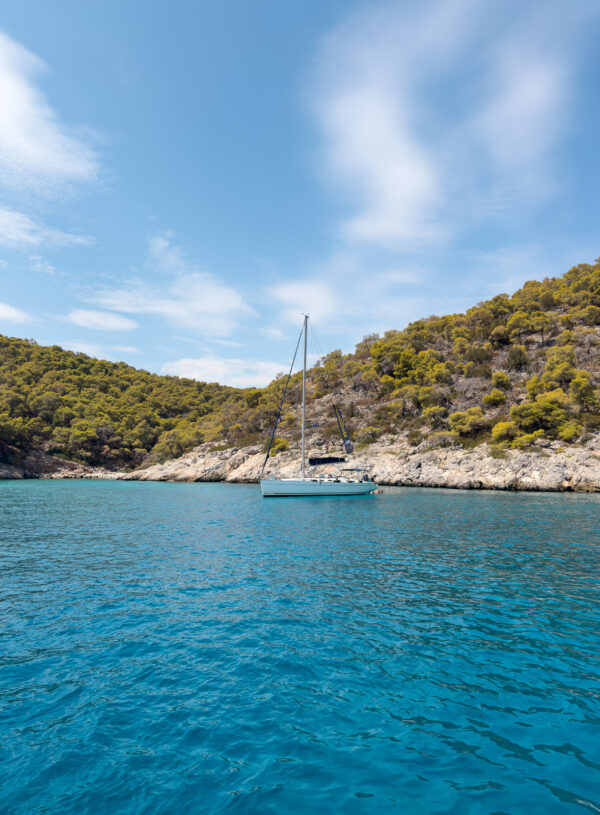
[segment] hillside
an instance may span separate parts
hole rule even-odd
[[[341,404],[354,440],[363,448],[387,437],[400,437],[415,447],[473,446],[486,440],[499,449],[524,449],[543,439],[558,440],[563,444],[581,443],[600,426],[600,266],[579,264],[561,277],[529,282],[511,296],[502,293],[460,314],[418,320],[403,330],[365,337],[350,355],[333,350],[309,371],[310,444],[321,449],[337,445],[337,428],[331,407],[334,400]],[[53,347],[44,348],[29,340],[0,338],[0,457],[9,447],[40,450],[84,463],[129,469],[176,457],[207,441],[215,451],[265,443],[277,413],[285,377],[279,377],[264,389],[239,389],[150,374],[120,363],[101,361]],[[299,437],[300,374],[292,378],[274,452],[295,444]]]
[[[337,426],[330,407],[334,400],[342,406],[353,438],[362,447],[382,437],[404,435],[411,444],[433,447],[454,445],[471,446],[483,441],[524,449],[542,437],[572,443],[584,439],[586,433],[600,428],[600,263],[576,266],[562,277],[529,282],[511,296],[501,294],[460,314],[417,320],[405,329],[363,338],[353,354],[329,353],[307,374],[310,401],[310,443],[321,447],[337,441]],[[263,439],[272,425],[282,384],[280,379],[265,389],[245,392],[245,409],[236,408],[235,416],[222,410],[219,419],[221,440],[238,447]],[[278,434],[280,449],[299,438],[300,374],[295,375]]]
[[[43,347],[33,341],[0,336],[0,461],[15,455],[11,450],[39,450],[92,465],[101,465],[111,468],[129,468],[180,455],[202,441],[202,422],[221,409],[224,403],[240,404],[241,392],[233,388],[174,377],[154,375],[124,364],[93,359],[84,354],[66,351],[57,346]]]

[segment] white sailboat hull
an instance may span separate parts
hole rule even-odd
[[[339,496],[362,495],[371,493],[378,487],[373,481],[359,481],[342,479],[338,480],[313,478],[288,478],[286,479],[265,479],[260,482],[262,495],[266,497],[318,496]]]

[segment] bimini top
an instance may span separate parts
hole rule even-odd
[[[330,456],[326,456],[324,457],[309,457],[308,462],[311,466],[330,464],[338,463],[342,463],[346,462],[346,458],[342,457]]]

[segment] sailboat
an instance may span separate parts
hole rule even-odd
[[[308,315],[304,315],[302,334],[303,340],[302,410],[301,477],[281,478],[261,478],[260,483],[262,495],[266,497],[307,496],[345,496],[370,494],[378,487],[365,473],[361,477],[343,476],[333,476],[320,474],[307,476],[306,471],[305,429],[306,419],[306,380]],[[348,437],[344,437],[344,429],[339,412],[336,408],[336,415],[347,451],[352,451],[352,446]],[[277,419],[272,435],[263,470],[268,459],[277,424]],[[292,360],[288,382],[290,378],[293,365]],[[281,403],[285,397],[285,388]]]

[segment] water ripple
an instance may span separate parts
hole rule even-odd
[[[0,811],[8,813],[301,813],[529,813],[600,812],[600,600],[600,501],[598,496],[396,490],[364,499],[263,501],[254,486],[71,482],[0,483]]]

